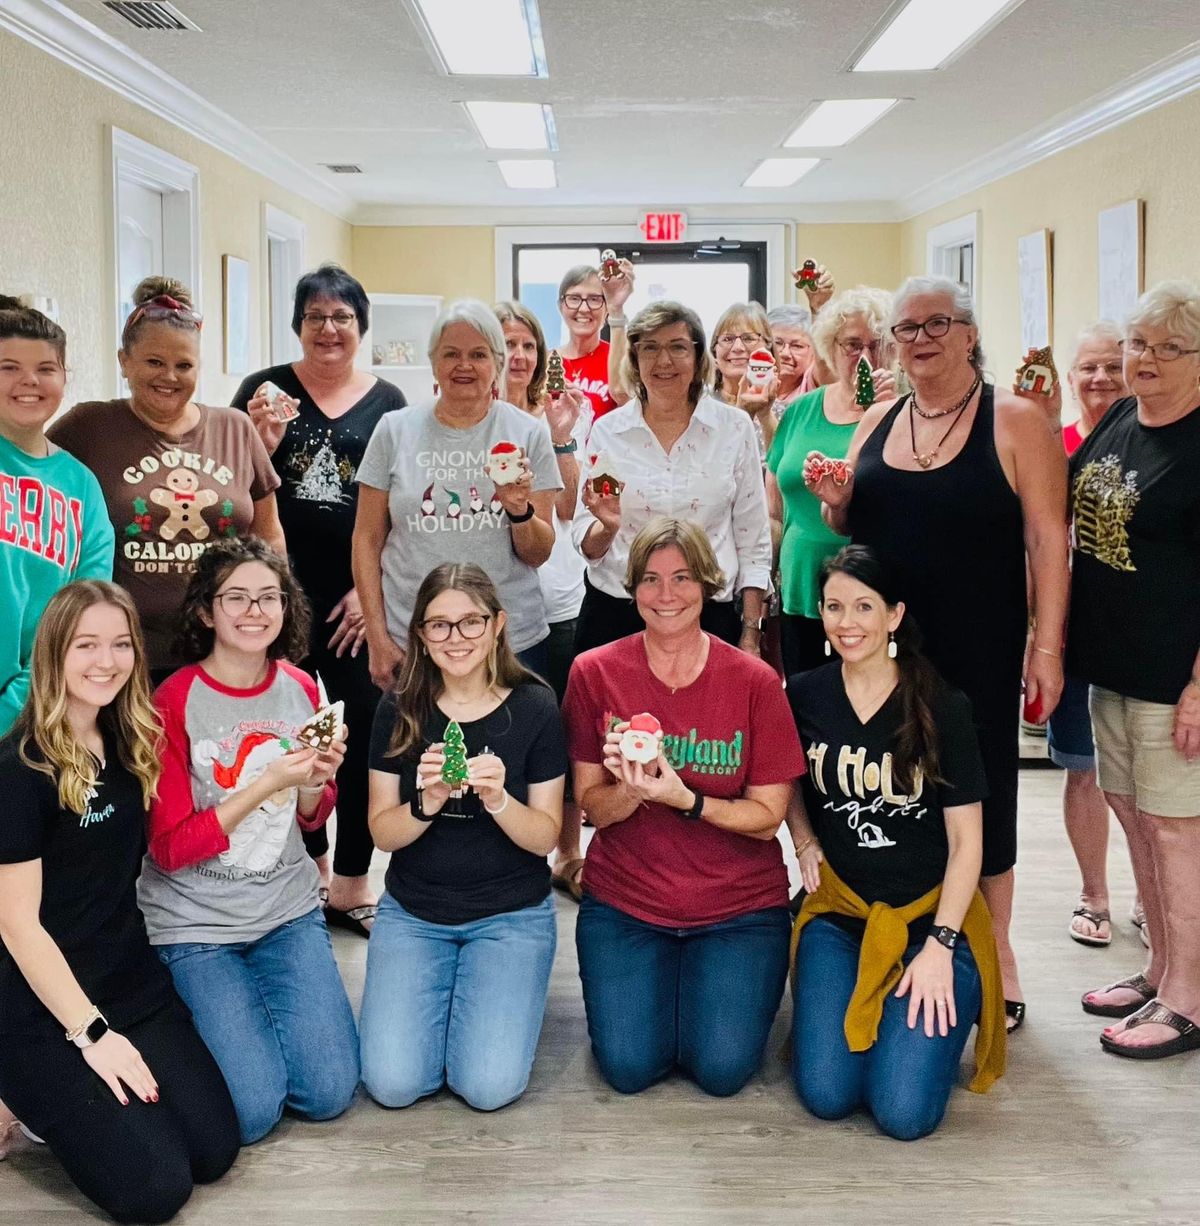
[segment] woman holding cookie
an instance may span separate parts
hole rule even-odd
[[[510,622],[494,586],[479,566],[443,563],[426,575],[415,596],[400,688],[379,704],[371,744],[371,831],[378,847],[393,854],[370,943],[361,1015],[362,1069],[366,1089],[381,1106],[402,1108],[447,1086],[477,1110],[497,1110],[524,1093],[542,1023],[556,940],[556,921],[546,857],[558,839],[566,764],[562,730],[553,692],[519,663],[507,642]]]

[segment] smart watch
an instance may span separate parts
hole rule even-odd
[[[960,937],[960,932],[945,925],[933,927],[931,934],[935,940],[949,950],[954,950]]]

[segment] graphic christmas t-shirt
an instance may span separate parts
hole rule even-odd
[[[434,567],[445,562],[476,563],[491,577],[507,615],[510,645],[521,652],[547,636],[548,627],[536,570],[521,560],[513,548],[511,525],[485,469],[494,451],[498,461],[512,454],[506,444],[525,450],[533,472],[533,492],[562,489],[547,424],[506,402],[496,401],[477,426],[456,430],[438,422],[432,405],[413,406],[400,413],[384,415],[376,429],[358,471],[358,482],[387,492],[391,526],[382,554],[383,588],[389,634],[401,646],[406,642],[412,607],[421,579]]]
[[[350,543],[355,521],[357,498],[356,474],[373,431],[384,413],[403,408],[407,401],[398,387],[378,379],[349,410],[334,419],[324,415],[315,403],[289,363],[247,377],[232,401],[234,407],[243,410],[260,385],[269,380],[298,401],[299,416],[287,424],[282,440],[270,458],[282,482],[277,494],[279,512],[298,581],[319,611],[333,607],[353,586],[350,561]]]
[[[664,753],[685,784],[714,798],[737,799],[748,787],[791,782],[804,771],[803,755],[778,677],[768,665],[710,636],[707,664],[697,681],[673,691],[651,673],[641,633],[579,655],[572,667],[563,706],[571,761],[601,764],[605,734],[617,724],[645,711],[656,717],[664,729]],[[779,843],[730,832],[659,803],[647,803],[623,821],[596,831],[589,846],[583,884],[590,895],[643,921],[669,927],[696,927],[788,903],[788,881]]]
[[[138,609],[146,639],[149,666],[153,669],[169,668],[178,612],[197,558],[216,540],[249,532],[256,503],[280,484],[263,445],[247,416],[232,409],[200,407],[197,427],[175,440],[153,431],[132,413],[128,400],[80,403],[52,427],[47,436],[88,466],[100,482],[117,540],[113,578],[130,592]]]
[[[269,664],[266,680],[252,691],[224,687],[196,664],[177,671],[154,695],[165,729],[164,767],[149,822],[149,846],[137,895],[153,945],[195,942],[231,943],[254,940],[317,906],[318,872],[305,849],[300,829],[316,829],[327,819],[336,799],[336,787],[328,786],[312,818],[298,818],[296,788],[276,792],[226,835],[216,817],[215,806],[259,777],[271,762],[297,747],[296,732],[320,706],[317,684],[304,672],[283,661]]]
[[[957,690],[942,688],[933,706],[939,744],[939,776],[944,782],[934,784],[921,777],[907,793],[894,780],[892,755],[902,718],[902,703],[895,691],[865,724],[860,721],[844,690],[840,660],[788,679],[787,694],[809,763],[802,787],[807,812],[826,858],[841,879],[866,902],[902,906],[922,896],[943,880],[948,856],[944,809],[981,801],[988,793],[969,701]]]
[[[1072,584],[1066,666],[1068,674],[1130,698],[1174,706],[1188,682],[1200,645],[1200,407],[1172,424],[1150,427],[1138,420],[1136,399],[1130,397],[1113,405],[1070,460],[1070,489],[1072,516]]]
[[[608,370],[610,351],[610,342],[601,340],[592,352],[577,358],[563,357],[564,376],[568,383],[579,388],[590,400],[595,420],[618,406],[610,392]]]

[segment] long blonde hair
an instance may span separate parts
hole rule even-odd
[[[61,807],[83,815],[90,793],[97,780],[99,764],[92,753],[76,739],[68,720],[68,695],[65,680],[65,658],[82,616],[90,607],[105,604],[119,608],[126,616],[134,653],[134,669],[112,703],[100,711],[98,723],[114,737],[120,761],[138,780],[146,807],[155,796],[162,767],[160,760],[161,726],[150,696],[143,640],[136,610],[129,595],[114,583],[96,580],[80,580],[64,586],[49,601],[39,622],[30,665],[31,679],[29,697],[14,726],[22,762],[56,781]],[[39,755],[29,753],[35,746]]]

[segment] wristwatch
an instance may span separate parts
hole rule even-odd
[[[752,618],[742,617],[742,624],[743,628],[750,629],[760,632],[762,631],[764,619],[762,617],[756,618]]]
[[[960,932],[945,925],[933,927],[931,934],[938,943],[950,950],[954,950],[960,937]]]
[[[426,815],[423,808],[423,789],[418,785],[414,789],[412,797],[410,801],[410,814],[419,821],[428,822],[433,820],[433,815]]]
[[[532,502],[528,503],[526,511],[520,515],[514,515],[505,508],[505,512],[510,522],[514,524],[518,524],[527,522],[534,517],[535,509]]]
[[[566,444],[557,444],[552,442],[553,451],[557,455],[566,455],[576,453],[578,445],[577,439],[573,437]]]
[[[94,1008],[82,1024],[73,1030],[66,1032],[66,1038],[80,1049],[88,1047],[99,1041],[109,1030],[109,1026],[105,1018],[98,1008]]]
[[[682,816],[688,820],[701,820],[703,808],[706,797],[698,789],[694,789],[694,799],[692,804],[689,809],[682,811]]]

